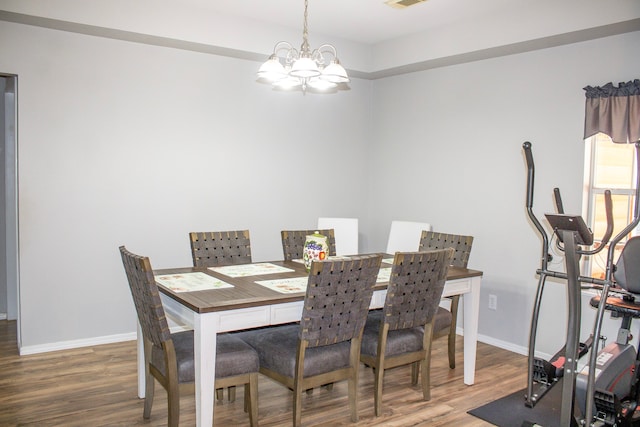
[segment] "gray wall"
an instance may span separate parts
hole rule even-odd
[[[583,86],[636,78],[640,60],[635,54],[640,33],[372,81],[353,79],[350,91],[328,96],[279,93],[254,82],[258,63],[0,22],[0,70],[20,75],[19,130],[20,258],[22,341],[24,353],[131,337],[136,319],[116,247],[124,243],[132,251],[150,256],[155,268],[189,265],[188,231],[250,228],[255,260],[280,259],[279,231],[285,227],[312,227],[318,216],[358,216],[361,220],[361,251],[383,251],[391,219],[425,220],[438,230],[476,236],[470,266],[485,271],[479,330],[485,340],[520,351],[525,344],[536,279],[540,243],[525,216],[522,141],[532,140],[537,164],[536,211],[551,211],[551,189],[557,185],[564,191],[566,210],[580,210],[583,166],[582,130],[584,107]],[[563,285],[550,285],[550,319],[563,320]],[[498,295],[498,311],[486,310],[487,293]],[[543,339],[551,353],[556,339],[552,333]]]
[[[371,174],[370,183],[384,198],[368,226],[381,230],[394,216],[428,221],[439,231],[473,235],[475,239],[469,266],[484,271],[479,332],[486,340],[521,351],[527,348],[528,328],[537,282],[535,271],[540,265],[541,242],[525,211],[526,169],[522,152],[522,142],[532,141],[536,172],[534,211],[542,218],[544,212],[553,212],[552,188],[560,187],[566,212],[581,213],[584,165],[584,86],[638,79],[640,59],[635,52],[640,44],[640,32],[624,35],[379,80],[374,83],[374,154],[370,168],[387,172]],[[551,283],[547,286],[541,332],[540,350],[553,355],[564,340],[565,310],[565,285]],[[385,233],[372,233],[372,247],[383,247]],[[498,310],[488,310],[488,294],[497,295]],[[556,269],[564,269],[559,255],[551,266]],[[584,334],[588,334],[592,324],[586,320]],[[593,313],[585,307],[585,319]]]

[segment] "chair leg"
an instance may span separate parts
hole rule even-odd
[[[413,386],[417,385],[419,376],[420,366],[419,362],[415,362],[411,364],[411,378],[412,384]]]
[[[145,376],[145,398],[143,414],[143,419],[149,419],[153,402],[154,396],[154,378],[148,374],[148,364],[147,366],[147,372]]]
[[[348,388],[349,400],[351,411],[351,421],[356,423],[359,419],[358,408],[358,390],[359,368],[361,341],[360,337],[355,337],[351,339],[350,358],[350,366],[352,371],[348,381]]]
[[[294,386],[293,395],[293,427],[300,427],[301,423],[302,396],[301,395],[302,391],[296,386]]]
[[[169,385],[167,392],[168,398],[168,427],[179,427],[179,417],[180,413],[179,404],[179,399],[180,395],[178,385]]]
[[[423,339],[423,346],[425,350],[425,354],[424,358],[420,363],[422,388],[424,401],[427,401],[431,399],[430,390],[430,376],[431,354],[432,345],[433,329],[433,323],[425,325],[425,333]]]
[[[223,401],[224,399],[224,389],[222,388],[218,388],[220,389],[216,389],[215,393],[216,395],[216,399],[219,401]]]
[[[235,386],[232,386],[228,387],[228,398],[229,402],[235,402],[236,396],[236,388]]]
[[[450,311],[452,315],[452,319],[449,332],[448,339],[448,353],[449,363],[450,369],[455,369],[455,349],[456,339],[457,319],[457,315],[460,295],[455,295],[457,296],[451,297],[451,302]]]
[[[384,372],[383,368],[377,367],[379,368],[374,368],[374,401],[375,415],[380,416],[382,412],[381,410],[382,392],[383,388]]]
[[[249,405],[248,406],[248,410],[250,421],[251,427],[258,427],[258,374],[251,374],[248,385],[245,384],[245,406]]]
[[[455,329],[452,328],[449,333],[448,340],[448,356],[450,369],[455,369],[455,350],[456,336]]]
[[[431,399],[430,390],[430,355],[428,355],[421,363],[422,366],[421,379],[423,395],[423,400],[427,401]]]

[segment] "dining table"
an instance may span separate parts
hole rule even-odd
[[[214,414],[216,334],[300,321],[308,274],[302,260],[286,261],[258,262],[247,264],[216,267],[189,267],[154,270],[164,309],[172,331],[194,329],[196,426],[212,426]],[[450,266],[442,297],[463,295],[464,383],[468,385],[474,384],[481,277],[482,271]],[[371,310],[383,307],[394,255],[384,254],[370,306]],[[138,364],[138,395],[143,399],[145,391],[144,347],[141,330],[138,324],[137,358]]]

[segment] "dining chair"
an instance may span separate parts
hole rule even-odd
[[[431,224],[423,222],[417,222],[393,220],[391,224],[387,245],[386,253],[393,255],[397,251],[405,252],[418,250],[422,231],[426,230],[428,231],[432,230]]]
[[[351,255],[355,255],[359,253],[359,239],[358,232],[359,234],[358,218],[346,218],[320,217],[317,224],[319,229],[333,229],[335,234],[336,250],[336,256]]]
[[[166,389],[168,401],[168,425],[177,427],[179,423],[179,402],[180,392],[195,394],[194,340],[193,331],[170,332],[149,258],[131,253],[122,245],[120,251],[122,260],[132,295],[144,341],[145,379],[145,397],[143,417],[149,420],[154,396],[154,378]],[[249,414],[251,426],[258,426],[258,381],[259,359],[257,353],[243,341],[229,334],[217,335],[215,369],[215,386],[221,388],[238,385],[244,385],[245,395],[245,409]]]
[[[448,248],[453,248],[455,252],[452,260],[451,265],[458,267],[466,268],[467,266],[473,242],[473,236],[469,236],[450,234],[428,231],[423,231],[420,241],[419,250],[423,251]],[[438,308],[434,329],[434,340],[444,336],[448,336],[448,356],[450,369],[455,369],[455,351],[457,320],[458,310],[460,295],[456,295],[448,297],[451,301],[449,309],[442,307]]]
[[[440,301],[447,275],[448,268],[453,255],[453,249],[423,252],[396,252],[395,254],[384,306],[382,310],[373,310],[368,316],[363,334],[360,359],[365,365],[373,368],[374,378],[374,397],[375,415],[380,417],[384,374],[386,369],[407,365],[412,366],[412,385],[417,384],[418,372],[421,371],[421,383],[424,400],[430,400],[430,360],[432,336],[435,314]]]
[[[244,264],[252,262],[251,254],[250,235],[249,230],[240,230],[236,231],[193,232],[189,233],[193,264],[196,267],[212,267],[237,264]]]
[[[301,425],[302,393],[308,389],[347,379],[351,421],[356,422],[358,418],[358,399],[357,392],[361,338],[382,257],[381,254],[350,257],[346,259],[312,262],[300,323],[273,327],[262,330],[241,332],[236,334],[258,351],[260,359],[260,372],[287,387],[293,391],[293,426]]]
[[[190,243],[193,262],[194,267],[215,267],[220,266],[252,263],[249,229],[233,231],[193,232],[189,233]],[[235,402],[236,390],[233,386],[228,388],[228,401]],[[217,389],[216,394],[218,400],[223,400],[223,389]]]
[[[284,259],[285,261],[300,260],[303,258],[303,253],[306,236],[318,232],[322,235],[327,236],[329,248],[329,256],[336,256],[336,243],[334,229],[317,229],[315,230],[281,230],[281,236]]]

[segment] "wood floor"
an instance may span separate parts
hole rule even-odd
[[[150,420],[142,420],[143,401],[137,398],[136,347],[134,341],[18,357],[16,343],[16,322],[1,320],[0,325],[0,426],[167,426],[166,394],[161,386],[156,385],[156,395]],[[373,416],[373,391],[371,370],[362,366],[359,388],[359,423],[350,423],[346,382],[336,384],[332,391],[317,389],[310,395],[303,395],[302,423],[306,426],[486,426],[491,425],[465,413],[471,409],[523,388],[526,383],[526,357],[478,342],[477,368],[474,386],[463,385],[462,337],[458,337],[458,357],[454,371],[447,367],[446,339],[436,340],[432,357],[432,398],[428,403],[422,400],[419,388],[410,386],[409,368],[401,367],[388,371],[385,377],[382,417]],[[291,425],[291,396],[289,390],[264,377],[259,378],[259,422],[262,427]],[[236,402],[216,403],[215,426],[248,425],[248,417],[243,411],[243,390],[238,389]],[[181,401],[181,426],[195,426],[194,396],[182,396]]]

